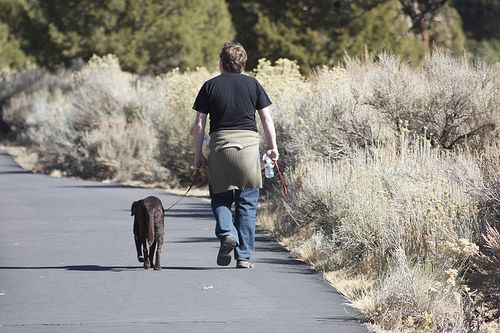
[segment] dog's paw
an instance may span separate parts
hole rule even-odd
[[[156,266],[155,265],[154,270],[160,271],[162,269],[161,266]]]
[[[144,262],[144,257],[142,256],[138,256],[137,258],[139,262]]]

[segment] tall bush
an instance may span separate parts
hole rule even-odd
[[[362,285],[343,289],[352,298],[353,304],[386,329],[400,331],[464,332],[473,329],[483,332],[496,325],[484,323],[493,318],[489,309],[495,305],[496,289],[489,287],[496,281],[488,263],[497,259],[488,253],[495,235],[486,236],[487,223],[499,223],[494,205],[498,176],[497,168],[499,152],[494,143],[498,136],[499,119],[498,98],[498,68],[482,63],[469,63],[465,58],[455,58],[445,52],[437,51],[422,67],[412,68],[393,56],[381,54],[376,62],[367,59],[348,60],[345,68],[323,68],[316,71],[309,79],[302,90],[296,90],[286,107],[276,106],[275,117],[287,168],[289,194],[285,199],[277,192],[268,196],[275,199],[271,207],[273,220],[264,217],[265,224],[294,251],[323,271],[346,272],[347,279],[368,281]],[[483,264],[488,282],[473,291],[465,284],[480,280],[467,272],[476,270],[473,261],[484,256]],[[480,310],[472,310],[482,299],[489,302]]]
[[[382,56],[378,65],[370,68],[368,74],[379,81],[366,93],[366,103],[373,106],[390,119],[394,128],[399,127],[402,122],[406,122],[410,130],[425,134],[434,145],[449,149],[466,142],[470,145],[483,146],[487,144],[486,138],[498,138],[498,133],[493,133],[500,123],[500,115],[497,108],[500,103],[499,87],[500,83],[500,74],[494,67],[481,62],[471,63],[465,58],[454,58],[442,51],[436,51],[427,63],[419,69],[414,70],[401,63],[394,56]]]
[[[5,96],[4,119],[21,140],[32,145],[39,155],[39,169],[48,172],[58,168],[69,174],[86,178],[122,181],[136,180],[167,185],[175,185],[190,178],[192,135],[190,124],[194,116],[190,110],[197,90],[210,75],[204,68],[185,74],[175,71],[156,78],[141,77],[122,71],[116,57],[93,57],[80,71],[51,74],[43,72],[39,75],[30,72],[24,80],[14,75],[6,79],[5,86],[10,86],[12,93]]]

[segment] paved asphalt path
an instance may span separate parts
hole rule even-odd
[[[20,168],[9,155],[0,150],[0,332],[309,332],[367,332],[356,320],[355,313],[345,305],[346,300],[304,264],[295,260],[279,245],[262,232],[258,232],[254,260],[256,268],[248,270],[234,269],[234,263],[222,269],[215,264],[219,244],[213,235],[214,223],[209,204],[188,197],[166,215],[166,240],[162,255],[163,271],[143,270],[136,258],[132,232],[131,202],[149,195],[157,195],[167,207],[179,197],[161,191],[71,179],[63,179],[30,173]]]

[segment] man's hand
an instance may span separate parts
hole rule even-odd
[[[272,159],[273,161],[277,161],[279,158],[279,153],[277,148],[273,149],[271,149],[266,151],[266,155]]]

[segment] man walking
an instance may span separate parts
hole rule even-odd
[[[259,195],[259,190],[262,186],[258,135],[255,114],[258,113],[262,123],[268,147],[265,154],[276,162],[279,158],[274,124],[268,108],[272,102],[256,78],[242,74],[247,60],[246,50],[238,43],[227,42],[222,49],[219,63],[220,75],[204,83],[197,96],[193,108],[197,111],[194,123],[194,168],[208,167],[211,204],[216,221],[216,235],[221,241],[216,263],[222,267],[230,264],[233,249],[238,268],[251,268],[255,265],[250,260],[254,247],[257,207]],[[207,160],[202,151],[207,114],[210,120],[210,152]],[[234,222],[231,207],[234,202]]]

